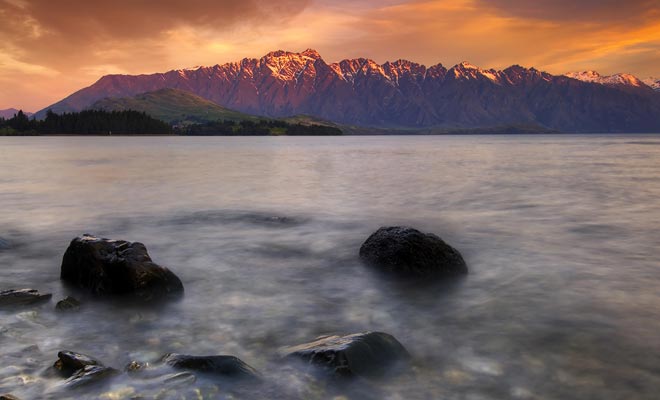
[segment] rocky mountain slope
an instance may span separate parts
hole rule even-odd
[[[439,64],[430,67],[404,60],[379,64],[366,58],[350,59],[328,64],[316,51],[309,49],[300,53],[277,51],[258,59],[247,58],[233,63],[146,75],[109,75],[47,108],[56,112],[80,110],[89,107],[99,100],[110,97],[128,97],[165,88],[184,90],[224,107],[245,113],[275,117],[304,114],[343,124],[362,126],[419,128],[438,127],[464,128],[524,124],[535,124],[566,132],[637,132],[660,131],[660,95],[643,84],[638,88],[625,85],[605,85],[564,76],[555,76],[538,70],[515,66],[502,70],[485,70],[466,62],[447,68]]]

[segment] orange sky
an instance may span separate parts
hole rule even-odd
[[[559,74],[576,70],[594,69],[605,74],[628,72],[643,78],[660,75],[660,0],[437,0],[433,1],[261,0],[116,0],[107,2],[83,0],[0,0],[0,109],[12,107],[33,111],[43,108],[110,73],[148,73],[201,65],[212,65],[249,57],[259,57],[272,50],[282,49],[296,51],[314,47],[329,62],[352,57],[368,57],[380,62],[402,58],[430,65],[440,62],[447,66],[466,60],[486,68],[504,68],[515,63]]]

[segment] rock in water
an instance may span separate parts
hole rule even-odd
[[[312,342],[284,349],[284,356],[298,358],[323,368],[336,375],[343,376],[375,376],[380,375],[399,362],[407,360],[410,356],[402,344],[389,334],[380,332],[367,332],[341,336],[328,336],[319,338]]]
[[[164,362],[173,368],[196,371],[220,375],[237,378],[258,378],[259,374],[256,370],[238,358],[233,356],[224,355],[208,356],[194,356],[170,353],[163,357]]]
[[[467,273],[467,267],[460,253],[437,236],[433,234],[426,234],[410,227],[382,227],[368,238],[361,247],[359,254],[361,259],[367,264],[372,265],[385,271],[395,273],[403,276],[420,277],[440,276],[444,277],[459,276]]]
[[[101,382],[107,378],[117,375],[119,372],[112,368],[99,365],[88,365],[72,374],[72,375],[63,382],[63,386],[70,388],[72,388]]]
[[[168,269],[157,264],[152,261],[144,244],[137,242],[130,242],[122,240],[111,240],[86,234],[73,240],[64,254],[61,269],[61,279],[72,283],[80,287],[89,289],[95,295],[118,294],[132,294],[144,300],[150,300],[180,293],[184,290],[181,280]]]
[[[53,366],[57,370],[67,379],[62,384],[62,386],[72,388],[99,382],[107,378],[115,375],[120,372],[112,368],[104,366],[100,361],[86,355],[69,351],[60,351],[58,354],[58,359]]]
[[[12,306],[29,305],[44,302],[50,300],[53,295],[49,293],[43,294],[34,289],[19,289],[17,290],[10,290],[0,291],[0,307],[7,306]]]
[[[86,366],[97,365],[103,365],[98,360],[86,355],[65,350],[58,352],[58,359],[53,366],[56,369],[66,376],[70,376],[70,375]]]
[[[72,297],[68,296],[56,303],[56,310],[59,311],[74,311],[79,309],[81,304],[78,300]]]

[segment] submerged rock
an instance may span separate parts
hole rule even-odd
[[[7,250],[11,248],[11,245],[9,241],[0,237],[0,251],[5,250]]]
[[[361,247],[359,253],[360,257],[366,264],[374,266],[384,271],[410,277],[423,277],[436,276],[447,277],[458,276],[468,273],[467,267],[460,253],[437,236],[433,234],[426,234],[410,227],[382,227],[368,238]]]
[[[0,291],[0,307],[7,306],[11,306],[30,305],[45,302],[51,299],[52,294],[48,293],[43,294],[35,289],[19,289],[17,290],[14,289],[10,290]]]
[[[182,293],[183,289],[182,281],[170,270],[155,263],[151,259],[143,243],[100,238],[86,234],[73,240],[64,254],[61,269],[61,279],[90,290],[94,295],[121,294],[132,294],[144,301]]]
[[[102,363],[91,357],[83,354],[70,351],[60,351],[58,354],[58,360],[54,363],[53,367],[66,376],[69,376],[78,370],[82,369],[86,366],[98,365],[102,365]]]
[[[224,355],[206,356],[194,356],[170,353],[163,357],[163,362],[172,367],[178,369],[197,371],[201,372],[221,375],[229,377],[240,378],[258,378],[259,374],[256,370],[238,358],[233,356]]]
[[[107,378],[117,375],[119,372],[112,368],[99,365],[88,365],[83,368],[78,370],[63,382],[63,385],[67,387],[72,388],[101,382]]]
[[[67,378],[61,385],[71,388],[89,384],[99,382],[108,377],[113,376],[120,372],[112,368],[104,366],[101,362],[89,356],[83,354],[70,351],[60,351],[58,354],[58,360],[54,363],[53,367],[60,372],[60,374]]]
[[[319,338],[315,341],[284,349],[282,354],[288,358],[298,358],[320,367],[335,375],[344,376],[374,376],[381,375],[398,363],[410,359],[409,354],[402,344],[389,334],[380,332],[366,332],[342,336],[328,336]]]
[[[81,304],[78,300],[72,297],[68,296],[66,298],[59,301],[56,305],[56,310],[59,311],[74,311],[79,309]]]

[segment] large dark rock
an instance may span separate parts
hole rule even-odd
[[[115,294],[131,294],[145,300],[150,300],[181,293],[184,289],[181,280],[168,269],[157,264],[152,261],[143,243],[104,239],[87,234],[73,239],[64,255],[61,268],[61,279],[90,290],[94,294],[98,295]]]
[[[0,307],[18,306],[25,305],[30,305],[45,302],[51,299],[52,294],[48,293],[43,294],[34,289],[14,289],[8,290],[0,291]]]
[[[174,368],[179,369],[188,370],[221,375],[234,378],[259,378],[259,373],[253,368],[238,358],[233,356],[224,355],[206,356],[194,356],[170,353],[163,357],[163,361],[168,365]]]
[[[382,227],[368,238],[361,247],[359,254],[361,259],[366,263],[386,272],[396,273],[404,276],[421,277],[440,276],[444,277],[459,276],[467,273],[467,267],[460,253],[437,236],[433,234],[426,234],[410,227]]]
[[[372,376],[381,375],[400,362],[408,360],[410,356],[402,344],[389,334],[380,332],[366,332],[342,336],[328,336],[319,338],[315,341],[284,349],[283,355],[288,358],[298,358],[320,367],[335,375],[342,376]]]

